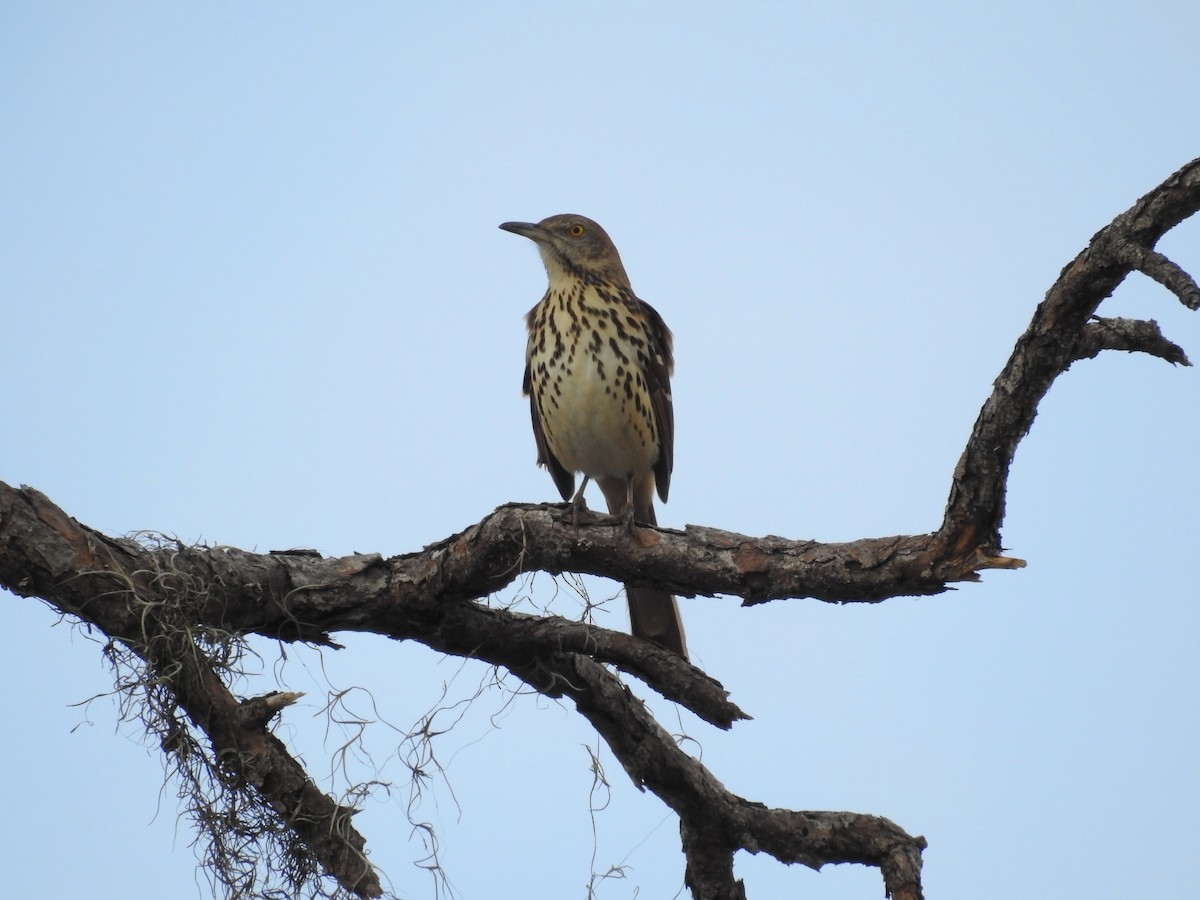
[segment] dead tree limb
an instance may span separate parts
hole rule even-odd
[[[629,530],[606,517],[590,516],[574,528],[561,505],[507,504],[457,534],[417,552],[389,559],[370,554],[326,559],[314,553],[248,553],[237,549],[155,545],[104,536],[75,521],[36,490],[0,484],[0,584],[19,595],[37,597],[99,629],[141,659],[172,699],[164,715],[180,710],[209,742],[213,771],[256,799],[310,854],[311,862],[350,895],[379,897],[381,883],[363,854],[364,838],[350,825],[350,812],[320,791],[267,725],[289,701],[286,695],[238,700],[228,689],[213,646],[245,634],[330,645],[336,632],[367,631],[503,667],[543,694],[569,699],[607,743],[635,784],[656,794],[679,815],[688,883],[695,898],[739,898],[745,895],[731,868],[734,853],[741,848],[811,867],[850,862],[879,867],[890,897],[919,900],[922,838],[910,836],[887,819],[859,814],[776,810],[731,794],[701,762],[683,752],[617,676],[622,671],[723,729],[746,716],[716,680],[657,646],[593,625],[490,608],[478,602],[530,571],[589,573],[624,582],[660,585],[684,596],[733,594],[750,604],[789,598],[845,603],[939,593],[987,568],[1019,568],[1023,561],[1000,554],[1009,467],[1046,391],[1071,364],[1109,350],[1141,352],[1178,364],[1190,364],[1181,348],[1164,338],[1155,322],[1096,317],[1097,309],[1129,273],[1139,271],[1174,293],[1190,309],[1200,308],[1200,289],[1186,272],[1153,248],[1163,234],[1200,208],[1199,159],[1185,166],[1099,232],[1053,284],[993,386],[955,470],[943,522],[935,532],[833,543],[741,535],[706,527]],[[170,727],[164,726],[164,750],[173,751]]]

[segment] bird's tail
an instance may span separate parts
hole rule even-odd
[[[632,635],[653,641],[688,660],[684,630],[676,599],[671,593],[657,588],[626,584],[625,588],[629,607]],[[635,522],[646,525],[657,525],[653,503],[654,481],[652,472],[633,485]],[[624,510],[628,495],[628,485],[622,480],[619,484],[600,482],[611,515],[620,515]]]

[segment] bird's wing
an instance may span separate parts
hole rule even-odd
[[[659,454],[654,468],[657,491],[663,502],[667,501],[671,474],[673,469],[674,424],[670,380],[674,365],[672,333],[656,310],[647,303],[641,301],[647,314],[651,339],[651,351],[646,373],[653,411],[658,430]]]

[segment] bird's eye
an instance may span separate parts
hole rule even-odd
[[[570,229],[570,234],[574,237],[579,237],[583,235],[585,231],[584,227],[579,224],[573,224]]]

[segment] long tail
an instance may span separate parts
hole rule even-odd
[[[626,584],[625,588],[629,607],[632,635],[653,641],[688,660],[684,630],[676,599],[673,595],[660,589]],[[635,522],[647,525],[657,525],[653,503],[654,485],[653,473],[648,473],[633,484]],[[629,489],[623,479],[615,481],[604,479],[599,481],[611,515],[619,515],[624,511]]]

